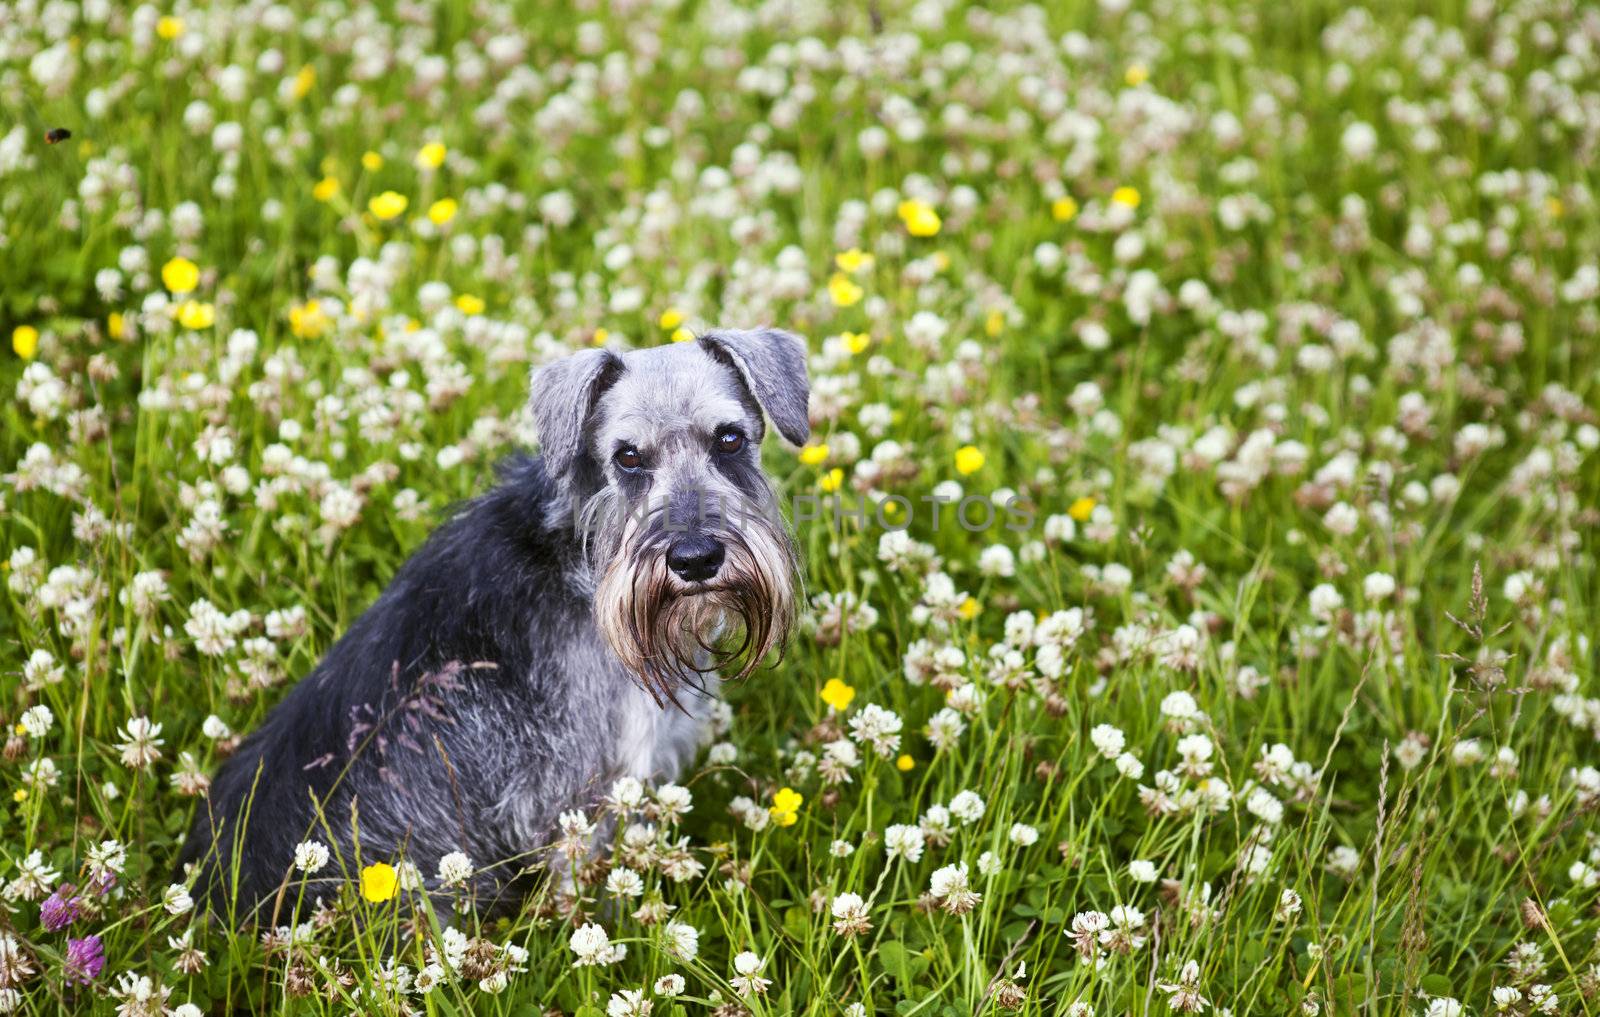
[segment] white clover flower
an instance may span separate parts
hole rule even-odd
[[[868,703],[849,719],[849,725],[852,737],[860,744],[871,747],[881,758],[890,758],[899,750],[902,721],[898,715],[877,705]]]
[[[1360,854],[1353,848],[1343,844],[1332,849],[1329,853],[1327,863],[1328,870],[1334,874],[1347,879],[1354,875],[1360,863]]]
[[[455,851],[446,854],[439,859],[437,870],[437,876],[441,885],[447,887],[463,885],[475,872],[471,859],[463,852]]]
[[[1364,162],[1372,158],[1378,146],[1378,134],[1371,124],[1361,121],[1354,121],[1345,127],[1340,139],[1341,148],[1352,161]]]
[[[1168,694],[1161,702],[1159,708],[1163,716],[1176,721],[1185,721],[1197,718],[1200,713],[1198,705],[1192,695],[1186,691],[1179,690]]]
[[[447,979],[447,974],[443,966],[437,963],[431,963],[419,969],[412,981],[412,987],[417,993],[425,995]]]
[[[1099,724],[1090,731],[1090,739],[1095,748],[1105,759],[1114,760],[1122,753],[1126,740],[1124,733],[1118,728],[1108,724]]]
[[[966,725],[961,713],[953,707],[944,707],[930,719],[925,730],[929,742],[937,751],[950,751],[957,746],[961,734],[965,731]],[[971,688],[970,684],[963,688]]]
[[[1031,847],[1039,841],[1039,831],[1031,825],[1020,823],[1014,823],[1008,833],[1008,838],[1013,845],[1020,847]]]
[[[122,741],[117,745],[123,765],[133,769],[146,768],[162,757],[160,747],[165,743],[161,737],[162,725],[151,721],[148,717],[136,716],[126,722],[120,730]]]
[[[831,914],[834,920],[833,927],[836,933],[847,937],[861,934],[870,930],[871,926],[868,916],[868,908],[861,895],[853,893],[843,893],[833,898],[830,907]]]
[[[608,1001],[606,1011],[607,1017],[648,1017],[652,1010],[653,1004],[645,998],[644,990],[628,990],[624,989],[612,994]]]
[[[913,864],[920,861],[924,850],[925,838],[923,831],[919,826],[898,824],[889,826],[885,831],[884,840],[888,860],[902,859]]]
[[[930,877],[930,895],[947,911],[953,914],[963,914],[971,910],[981,899],[981,895],[971,891],[966,863],[962,862],[937,869]]]
[[[612,953],[612,945],[605,929],[594,923],[587,923],[572,932],[569,938],[568,948],[577,956],[573,966],[591,966],[608,964]]]
[[[606,891],[613,896],[622,897],[640,897],[644,890],[644,882],[642,876],[634,870],[625,866],[617,866],[608,874],[606,884]]]
[[[1010,577],[1015,575],[1016,563],[1014,552],[1005,545],[995,544],[986,548],[980,554],[978,561],[978,569],[981,575],[992,577]]]
[[[675,974],[668,974],[657,979],[652,988],[657,995],[670,998],[679,995],[685,991],[686,987],[685,979],[681,975]]]
[[[49,685],[61,683],[65,676],[65,669],[57,664],[52,654],[43,649],[36,649],[30,655],[23,667],[24,684],[28,690],[37,690]]]
[[[772,985],[771,980],[759,976],[765,965],[765,960],[751,951],[743,951],[735,956],[733,963],[737,975],[729,981],[739,995],[746,998],[763,993]]]
[[[1344,600],[1341,594],[1330,584],[1324,583],[1314,587],[1310,593],[1308,602],[1312,616],[1320,621],[1330,621],[1333,616],[1344,604]]]
[[[695,927],[682,922],[670,921],[663,927],[663,949],[671,956],[684,963],[691,963],[698,956],[699,932]]]
[[[981,819],[984,814],[986,807],[982,797],[970,790],[963,790],[950,800],[949,813],[965,825],[970,825]]]
[[[294,852],[294,865],[297,870],[309,874],[317,872],[327,865],[330,858],[330,851],[324,844],[313,840],[307,840],[297,845]]]
[[[1282,821],[1284,814],[1284,807],[1281,801],[1263,787],[1257,786],[1250,791],[1246,800],[1246,810],[1270,826],[1275,826]]]
[[[607,799],[612,808],[620,813],[625,813],[637,810],[645,803],[645,789],[643,784],[635,778],[625,776],[618,779],[613,783]]]
[[[1299,894],[1292,888],[1283,888],[1274,911],[1274,919],[1281,922],[1288,921],[1302,911],[1302,900]]]
[[[656,787],[654,795],[659,817],[666,822],[675,822],[693,809],[693,796],[687,787],[669,783]]]
[[[1363,591],[1366,599],[1376,601],[1386,599],[1394,593],[1396,586],[1394,578],[1386,572],[1374,572],[1367,575],[1363,581]]]
[[[23,714],[19,722],[20,727],[32,738],[39,739],[48,734],[54,722],[54,716],[48,705],[38,704],[27,709]]]

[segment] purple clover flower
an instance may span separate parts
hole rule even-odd
[[[69,939],[65,963],[65,978],[69,982],[89,983],[100,975],[105,965],[104,947],[100,937],[93,935],[80,939]]]
[[[81,908],[82,898],[73,894],[76,887],[68,883],[62,885],[42,903],[40,911],[41,924],[48,932],[58,932],[68,927],[81,916]]]

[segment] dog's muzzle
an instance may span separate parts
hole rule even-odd
[[[664,512],[626,525],[597,583],[594,610],[599,629],[628,670],[660,705],[677,704],[676,690],[684,685],[701,689],[703,678],[715,672],[729,678],[746,678],[775,649],[784,645],[795,617],[797,568],[794,547],[780,522],[762,515],[704,521],[685,532],[666,525]]]

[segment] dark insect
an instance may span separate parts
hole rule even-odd
[[[65,128],[58,127],[50,130],[46,133],[45,138],[47,143],[53,145],[68,139],[72,137],[72,132]]]

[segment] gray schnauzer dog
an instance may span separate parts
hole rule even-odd
[[[796,607],[798,571],[794,550],[759,458],[767,417],[784,438],[798,446],[808,438],[806,351],[802,340],[781,330],[713,331],[692,342],[626,352],[588,349],[532,373],[530,406],[542,454],[510,459],[496,488],[464,506],[405,563],[386,590],[221,767],[179,858],[214,911],[236,923],[269,916],[299,893],[330,898],[360,863],[411,861],[430,890],[440,857],[461,850],[478,866],[470,887],[481,910],[515,908],[547,858],[560,813],[594,806],[617,778],[672,780],[703,742],[721,674],[744,678],[787,639]],[[318,876],[304,876],[293,866],[297,845],[307,838],[328,844],[341,862]]]

